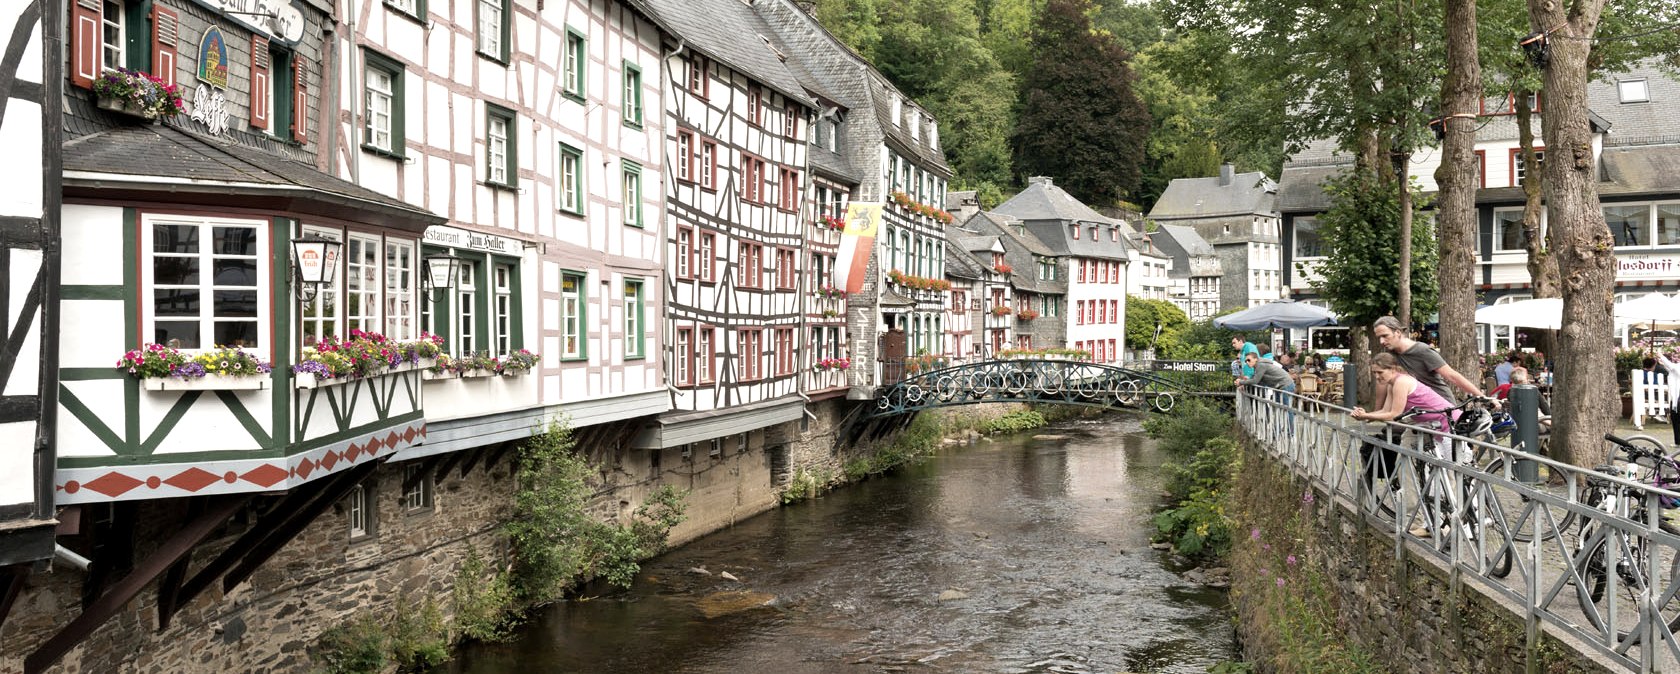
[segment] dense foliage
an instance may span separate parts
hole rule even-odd
[[[1239,466],[1239,453],[1231,417],[1202,399],[1189,399],[1178,405],[1171,414],[1152,416],[1145,421],[1145,430],[1169,457],[1167,490],[1169,503],[1155,518],[1158,539],[1169,542],[1182,554],[1193,557],[1218,557],[1230,549],[1232,524],[1227,512],[1229,483]]]
[[[1356,171],[1324,182],[1333,206],[1319,217],[1319,232],[1329,257],[1313,265],[1313,289],[1326,299],[1345,325],[1368,325],[1381,316],[1393,314],[1397,308],[1400,210],[1397,192],[1366,171]],[[1427,218],[1415,216],[1412,234],[1411,287],[1413,300],[1411,321],[1421,325],[1434,310],[1438,289],[1434,273],[1437,253]],[[1305,276],[1306,264],[1297,262],[1297,270]],[[1414,201],[1414,211],[1420,211],[1423,204]]]

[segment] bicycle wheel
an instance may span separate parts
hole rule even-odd
[[[1559,532],[1570,530],[1578,514],[1570,510],[1564,510],[1562,517],[1554,521],[1542,516],[1542,512],[1547,506],[1542,502],[1534,500],[1525,495],[1517,494],[1519,509],[1514,513],[1506,515],[1506,530],[1513,541],[1526,543],[1535,539],[1534,529],[1538,531],[1540,541],[1550,540],[1558,536]],[[1500,455],[1487,464],[1482,470],[1489,475],[1505,476],[1506,455]]]
[[[1642,564],[1635,561],[1645,559],[1652,541],[1643,536],[1635,536],[1623,531],[1609,531],[1605,525],[1594,524],[1587,527],[1594,532],[1582,536],[1589,549],[1586,555],[1576,557],[1586,562],[1581,568],[1586,587],[1577,587],[1583,615],[1596,630],[1603,630],[1609,617],[1610,603],[1607,599],[1610,573],[1616,573],[1619,598],[1615,623],[1620,627],[1632,627],[1638,624],[1638,598],[1651,591],[1658,596],[1669,598],[1658,609],[1660,619],[1670,632],[1680,628],[1680,599],[1675,598],[1670,590],[1680,577],[1680,557],[1673,548],[1660,548],[1657,552],[1657,578],[1647,578]],[[1618,628],[1617,641],[1639,642],[1644,634]],[[1666,522],[1659,522],[1659,528],[1667,534],[1680,536],[1680,529]],[[1613,570],[1608,567],[1608,552],[1613,545],[1618,559]]]

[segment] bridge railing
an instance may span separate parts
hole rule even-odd
[[[1680,644],[1674,633],[1680,621],[1680,531],[1662,519],[1662,501],[1679,497],[1675,492],[1468,438],[1411,426],[1353,421],[1345,408],[1289,394],[1245,387],[1237,396],[1237,422],[1262,451],[1394,541],[1397,557],[1407,550],[1436,559],[1461,578],[1507,599],[1531,624],[1568,633],[1617,665],[1632,671],[1680,671]],[[1536,461],[1558,487],[1526,484],[1516,478],[1517,460]],[[1596,495],[1608,492],[1623,495],[1610,503]],[[1442,520],[1453,523],[1445,529],[1432,526]]]

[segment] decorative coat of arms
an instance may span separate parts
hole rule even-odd
[[[204,33],[199,48],[196,78],[210,85],[224,88],[228,86],[228,50],[223,36],[218,27],[210,27]]]

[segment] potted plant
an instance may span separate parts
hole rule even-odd
[[[161,78],[147,73],[117,68],[108,70],[94,81],[92,88],[98,98],[98,106],[103,109],[146,119],[155,119],[176,114],[183,110],[184,103],[176,85],[168,84]]]
[[[1030,321],[1040,316],[1039,312],[1030,308],[1023,308],[1016,313],[1018,318],[1023,321]]]
[[[534,369],[540,360],[538,355],[525,349],[520,350],[508,356],[506,360],[502,362],[501,374],[507,376],[513,376],[525,374]]]
[[[1001,317],[1010,315],[1013,311],[1010,307],[1001,305],[991,308],[991,314],[996,317]]]

